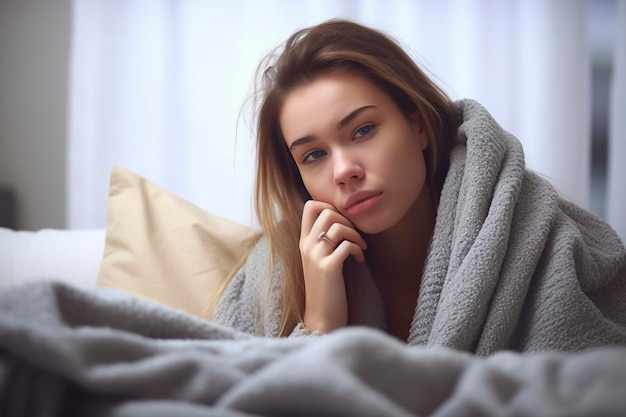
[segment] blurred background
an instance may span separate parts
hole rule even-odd
[[[607,219],[625,240],[626,236],[626,0],[394,0],[344,1],[238,0],[0,0],[0,226],[29,230],[45,228],[100,228],[105,226],[109,176],[113,164],[126,167],[210,212],[247,224],[254,224],[250,203],[255,151],[249,104],[257,63],[295,30],[334,17],[345,17],[382,29],[400,41],[453,99],[471,97],[482,103],[504,128],[516,135],[524,145],[528,166],[550,180],[568,198]]]

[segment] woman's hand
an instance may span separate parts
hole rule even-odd
[[[304,324],[307,329],[324,333],[347,325],[348,317],[348,311],[343,272],[343,265],[348,256],[353,255],[358,262],[363,262],[365,258],[363,252],[367,247],[366,243],[348,219],[337,212],[336,208],[330,204],[318,201],[310,200],[305,203],[303,212],[301,234],[299,245],[303,266],[305,285],[305,301]],[[324,232],[327,240],[323,240],[319,235]]]

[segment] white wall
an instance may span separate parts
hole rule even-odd
[[[48,227],[65,228],[66,188],[66,157],[68,61],[71,31],[71,0],[0,0],[0,185],[12,187],[17,192],[18,216],[18,228],[32,230]]]

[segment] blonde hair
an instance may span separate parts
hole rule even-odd
[[[288,94],[294,89],[310,82],[321,74],[340,71],[356,71],[365,76],[383,91],[387,92],[407,118],[417,116],[420,125],[425,129],[430,141],[425,153],[428,183],[433,192],[440,192],[447,170],[450,148],[457,127],[455,106],[443,91],[433,83],[402,48],[390,36],[351,21],[335,19],[297,31],[274,53],[261,62],[257,75],[257,154],[254,204],[257,217],[270,249],[270,267],[272,271],[277,259],[281,266],[283,295],[283,308],[279,334],[283,336],[288,335],[296,324],[303,319],[305,302],[304,279],[299,246],[301,218],[305,201],[311,198],[303,183],[296,165],[284,141],[279,122],[279,112]],[[350,274],[350,260],[343,272]]]

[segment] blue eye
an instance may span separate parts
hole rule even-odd
[[[305,164],[314,162],[327,154],[323,151],[319,150],[314,150],[304,155],[302,162],[304,164]]]
[[[373,124],[369,124],[361,127],[357,129],[354,136],[357,138],[365,136],[371,132],[375,127]]]

